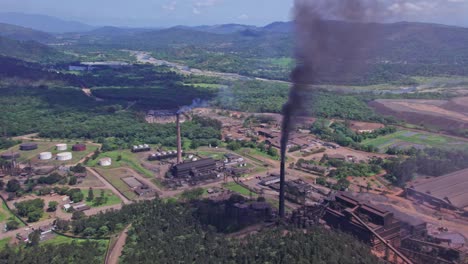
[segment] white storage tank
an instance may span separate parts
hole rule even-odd
[[[70,152],[61,152],[63,153],[58,153],[57,156],[57,160],[64,161],[71,160],[72,158],[72,153]]]
[[[52,157],[52,153],[50,152],[43,152],[39,154],[39,159],[42,160],[50,160]]]
[[[99,160],[99,164],[102,166],[111,166],[112,162],[111,158],[105,157],[107,158],[103,158]]]
[[[56,146],[56,150],[60,151],[64,151],[67,150],[67,144],[57,144]]]

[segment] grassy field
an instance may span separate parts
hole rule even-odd
[[[132,176],[130,172],[125,168],[118,168],[116,169],[97,169],[98,173],[104,177],[107,180],[126,197],[131,200],[135,199],[138,197],[137,196],[134,192],[121,178]],[[95,197],[96,195],[98,193],[95,193]]]
[[[16,217],[11,212],[7,207],[5,203],[2,199],[2,205],[0,211],[0,222],[4,222],[10,219],[11,218],[15,218],[17,222],[21,223],[20,224],[20,227],[24,226],[23,222],[22,222]]]
[[[205,88],[216,89],[220,89],[228,86],[224,85],[217,84],[203,83],[184,83],[184,85],[188,86],[192,86],[198,88]]]
[[[60,235],[57,235],[53,238],[40,243],[42,244],[40,245],[52,245],[69,244],[73,242],[80,243],[86,242],[87,240],[88,239],[84,239],[72,238]],[[105,239],[102,239],[98,240],[91,240],[97,242],[98,242],[99,245],[105,252],[106,253],[109,241],[110,240]],[[105,253],[103,257],[104,259],[105,255]]]
[[[88,197],[88,193],[89,189],[80,189],[83,194],[85,198],[84,200],[86,204],[87,205],[91,207],[101,207],[114,205],[122,203],[121,199],[110,190],[106,189],[105,191],[104,189],[104,196],[107,197],[107,202],[101,205],[95,205],[94,201],[87,201],[86,198]],[[100,196],[101,192],[101,189],[93,189],[93,193],[95,198]]]
[[[10,237],[6,237],[8,238],[1,239],[0,242],[0,249],[3,249],[8,243],[9,245],[9,243],[12,238]]]
[[[77,163],[86,156],[91,153],[98,149],[98,145],[92,144],[87,144],[87,150],[80,152],[71,151],[71,146],[77,142],[55,141],[50,142],[44,141],[33,141],[38,144],[38,148],[36,150],[26,151],[19,151],[19,145],[12,147],[6,151],[2,152],[3,153],[11,151],[15,152],[19,152],[21,156],[17,161],[22,162],[33,161],[31,162],[47,165],[59,165],[64,163],[67,164],[75,164]],[[51,152],[55,156],[59,152],[55,149],[55,145],[61,143],[68,143],[68,151],[72,152],[73,156],[72,160],[64,162],[65,161],[58,161],[54,159],[48,160],[43,161],[38,159],[38,155],[42,152]]]
[[[373,139],[369,139],[362,142],[365,145],[371,145],[377,147],[381,152],[385,152],[390,147],[404,148],[413,146],[417,148],[435,147],[442,148],[461,148],[468,149],[468,141],[460,140],[441,135],[428,133],[419,132],[415,132],[407,130],[402,130],[395,133]]]
[[[201,156],[206,157],[212,158],[216,160],[223,160],[224,158],[224,154],[219,152],[202,151],[196,151],[197,154]]]
[[[286,68],[290,68],[294,66],[295,62],[293,58],[283,57],[281,58],[270,58],[268,61],[273,64],[277,66],[283,67]]]
[[[252,193],[252,196],[256,197],[258,195],[250,191],[250,190],[234,182],[229,182],[231,183],[224,184],[223,186],[228,189],[232,191],[240,194],[246,196],[250,196]]]
[[[136,155],[127,149],[122,151],[113,151],[109,152],[101,153],[97,159],[88,161],[88,166],[99,167],[98,162],[100,158],[108,157],[112,159],[112,165],[108,167],[100,167],[100,169],[104,170],[108,170],[123,167],[129,167],[143,176],[150,179],[154,176],[152,172],[144,168],[140,163]],[[122,160],[117,161],[120,154]]]

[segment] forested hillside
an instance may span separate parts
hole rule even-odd
[[[0,56],[6,56],[19,59],[26,61],[32,62],[49,63],[55,63],[63,61],[69,61],[73,60],[73,56],[67,55],[52,48],[43,44],[33,41],[20,41],[7,38],[0,36]]]
[[[50,34],[28,28],[2,23],[0,23],[0,36],[16,40],[23,41],[31,41],[29,40],[36,41],[42,43],[47,43],[55,40],[54,36]]]
[[[113,49],[130,49],[151,51],[156,58],[185,63],[191,67],[235,73],[251,76],[275,79],[288,80],[290,71],[294,65],[292,60],[294,47],[293,24],[277,22],[265,27],[254,27],[235,25],[195,27],[196,28],[181,27],[143,32],[128,30],[120,34],[84,34],[75,44],[97,50],[106,47]],[[354,84],[361,85],[391,82],[401,84],[415,84],[410,76],[467,75],[468,49],[465,44],[468,40],[468,29],[464,28],[422,23],[362,24],[328,21],[325,26],[329,32],[348,32],[358,28],[369,33],[366,51],[367,57],[354,62],[359,65],[365,64],[365,72],[356,76],[346,76],[338,72],[340,59],[332,57],[322,63],[324,70],[316,81],[317,83],[338,84]],[[331,49],[339,50],[345,47],[346,43],[330,41]]]

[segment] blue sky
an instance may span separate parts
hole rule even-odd
[[[19,12],[49,15],[70,20],[75,20],[96,25],[103,25],[153,27],[180,25],[194,25],[232,23],[263,25],[276,21],[285,21],[291,19],[292,8],[294,0],[0,0],[0,11],[5,12]],[[453,25],[468,26],[468,0],[377,0],[385,3],[386,7],[393,12],[393,20],[432,22]]]

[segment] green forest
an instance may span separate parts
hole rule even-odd
[[[285,226],[280,226],[248,236],[242,239],[230,238],[223,234],[217,232],[215,228],[205,224],[201,221],[202,217],[193,204],[184,204],[164,201],[158,199],[124,206],[120,211],[110,211],[90,217],[81,216],[70,222],[61,220],[57,221],[57,231],[62,232],[71,232],[76,235],[92,237],[99,237],[122,231],[128,224],[132,223],[120,263],[155,263],[155,259],[159,263],[322,263],[364,263],[379,263],[378,259],[370,253],[369,247],[355,240],[349,235],[316,227],[311,229],[306,232]],[[10,263],[98,263],[103,254],[103,248],[91,240],[87,242],[57,245],[37,245],[16,249],[8,247],[0,250],[0,261]]]

